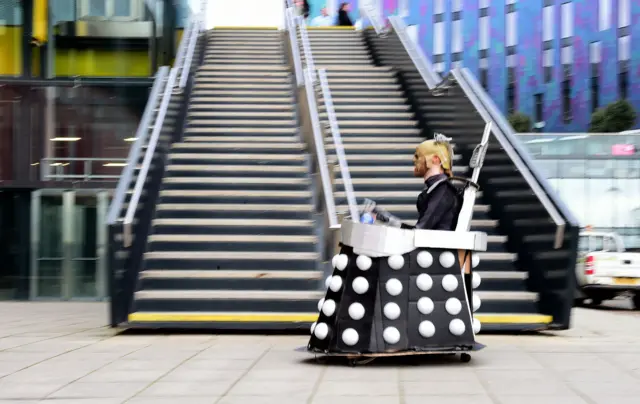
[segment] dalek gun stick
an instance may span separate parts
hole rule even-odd
[[[378,206],[375,201],[365,198],[363,209],[363,213],[361,221],[363,223],[372,223],[376,220],[387,224],[392,227],[396,227],[400,228],[402,224],[401,220],[392,214],[388,212],[384,209]]]
[[[485,126],[482,138],[481,143],[476,146],[471,157],[469,165],[473,170],[471,178],[464,190],[463,201],[455,231],[469,231],[473,213],[473,208],[475,204],[478,187],[477,183],[487,150],[490,134],[491,134],[492,122],[488,122]]]

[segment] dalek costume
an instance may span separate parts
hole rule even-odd
[[[474,150],[470,165],[473,170],[472,179],[442,178],[438,180],[462,183],[455,187],[461,206],[456,207],[455,230],[423,230],[419,225],[421,220],[427,222],[429,218],[420,217],[416,227],[408,226],[371,201],[366,201],[361,218],[374,213],[378,223],[349,218],[342,222],[340,252],[332,260],[333,273],[327,278],[326,296],[318,302],[319,318],[312,326],[307,351],[316,354],[347,356],[355,364],[360,360],[364,362],[376,357],[442,353],[461,353],[463,362],[470,360],[469,352],[482,348],[475,338],[482,325],[472,314],[480,307],[480,299],[472,291],[480,285],[480,277],[472,272],[479,262],[478,252],[487,250],[487,237],[486,233],[469,231],[479,173],[486,151],[490,129],[488,124],[481,143]],[[433,184],[420,194],[420,198],[428,198],[439,185],[429,191]],[[436,136],[436,141],[447,141]]]

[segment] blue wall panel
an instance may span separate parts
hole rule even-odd
[[[462,16],[463,20],[463,38],[464,40],[463,65],[471,70],[474,74],[478,75],[479,63],[479,45],[478,41],[479,29],[479,0],[464,0]]]
[[[601,97],[601,104],[605,105],[614,101],[617,99],[617,71],[618,73],[617,60],[618,57],[617,52],[617,1],[613,1],[612,19],[609,30],[599,32],[603,50],[602,55],[602,69],[601,84],[602,88]]]
[[[618,99],[618,44],[617,31],[618,15],[617,0],[612,1],[610,29],[599,31],[598,2],[594,0],[574,0],[573,35],[573,57],[571,98],[572,118],[570,122],[565,122],[563,116],[562,90],[563,72],[561,61],[561,4],[568,0],[554,0],[553,80],[546,84],[544,80],[542,37],[543,24],[542,19],[544,0],[518,0],[516,4],[518,15],[518,27],[517,106],[519,110],[533,117],[535,113],[535,94],[542,93],[544,100],[543,117],[546,123],[544,132],[587,131],[591,113],[591,72],[589,60],[589,43],[599,41],[602,45],[602,58],[599,99],[601,107]],[[506,112],[507,69],[505,47],[505,0],[491,0],[490,5],[491,27],[490,42],[489,93],[499,107]],[[479,0],[463,0],[463,25],[465,46],[462,64],[478,75]],[[629,98],[640,115],[640,1],[632,0],[631,50],[632,58],[630,76]],[[410,0],[410,15],[406,20],[411,24],[419,24],[419,42],[427,56],[433,56],[433,22],[434,0]],[[451,26],[450,1],[445,1],[447,8],[445,18],[448,34]],[[451,51],[451,37],[447,40],[447,53]],[[446,55],[445,61],[451,61],[450,55]],[[387,16],[390,8],[385,7]],[[636,127],[640,128],[640,121]]]
[[[525,88],[518,86],[516,93],[517,100],[516,107],[519,110],[535,111],[535,104],[534,95],[542,91],[543,74],[542,67],[542,19],[541,10],[536,6],[535,2],[526,2],[519,5],[517,19],[517,35],[519,40],[517,47],[517,62],[516,75],[518,83],[524,83]],[[528,54],[525,54],[524,50],[528,50]]]
[[[629,95],[639,114],[640,114],[640,1],[632,1],[631,8],[632,19],[631,32],[632,43],[631,50],[631,57],[630,86]]]
[[[494,1],[489,10],[491,24],[490,33],[490,39],[489,60],[490,68],[489,75],[488,92],[500,110],[506,110],[506,88],[507,78],[505,45],[505,6],[504,1]]]

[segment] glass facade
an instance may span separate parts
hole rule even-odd
[[[31,261],[29,277],[29,298],[34,299],[72,300],[77,299],[104,299],[107,295],[106,251],[105,247],[106,231],[104,223],[109,202],[109,191],[51,190],[42,190],[31,193]]]
[[[593,135],[547,134],[549,135],[521,135],[521,139],[536,160],[540,168],[583,226],[591,225],[595,230],[614,231],[622,236],[628,248],[640,248],[640,136],[619,134]]]
[[[76,181],[97,180],[115,180],[120,173],[123,161],[127,156],[146,104],[152,79],[140,80],[130,84],[106,82],[102,85],[53,86],[6,82],[0,81],[0,181],[72,180]]]
[[[0,5],[0,52],[3,56],[0,61],[0,76],[15,76],[48,78],[57,77],[151,77],[159,66],[169,64],[175,48],[177,13],[183,13],[183,3],[167,0],[151,1],[141,0],[1,0]]]
[[[189,7],[186,1],[158,0],[0,0],[0,299],[51,299],[55,300],[100,299],[107,297],[105,220],[111,193],[121,173],[147,101],[157,67],[171,64],[175,55],[176,43],[189,15]]]

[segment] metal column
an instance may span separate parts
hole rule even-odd
[[[105,300],[108,296],[107,259],[107,231],[106,220],[109,203],[109,195],[108,191],[101,191],[97,193],[97,219],[96,223],[97,235],[97,250],[96,254],[97,260],[96,286],[97,298],[100,300]]]
[[[73,259],[73,253],[76,246],[75,221],[74,209],[76,196],[75,191],[65,191],[62,195],[63,199],[62,216],[62,248],[63,254],[62,271],[61,294],[62,300],[70,300],[74,293],[75,269]]]

